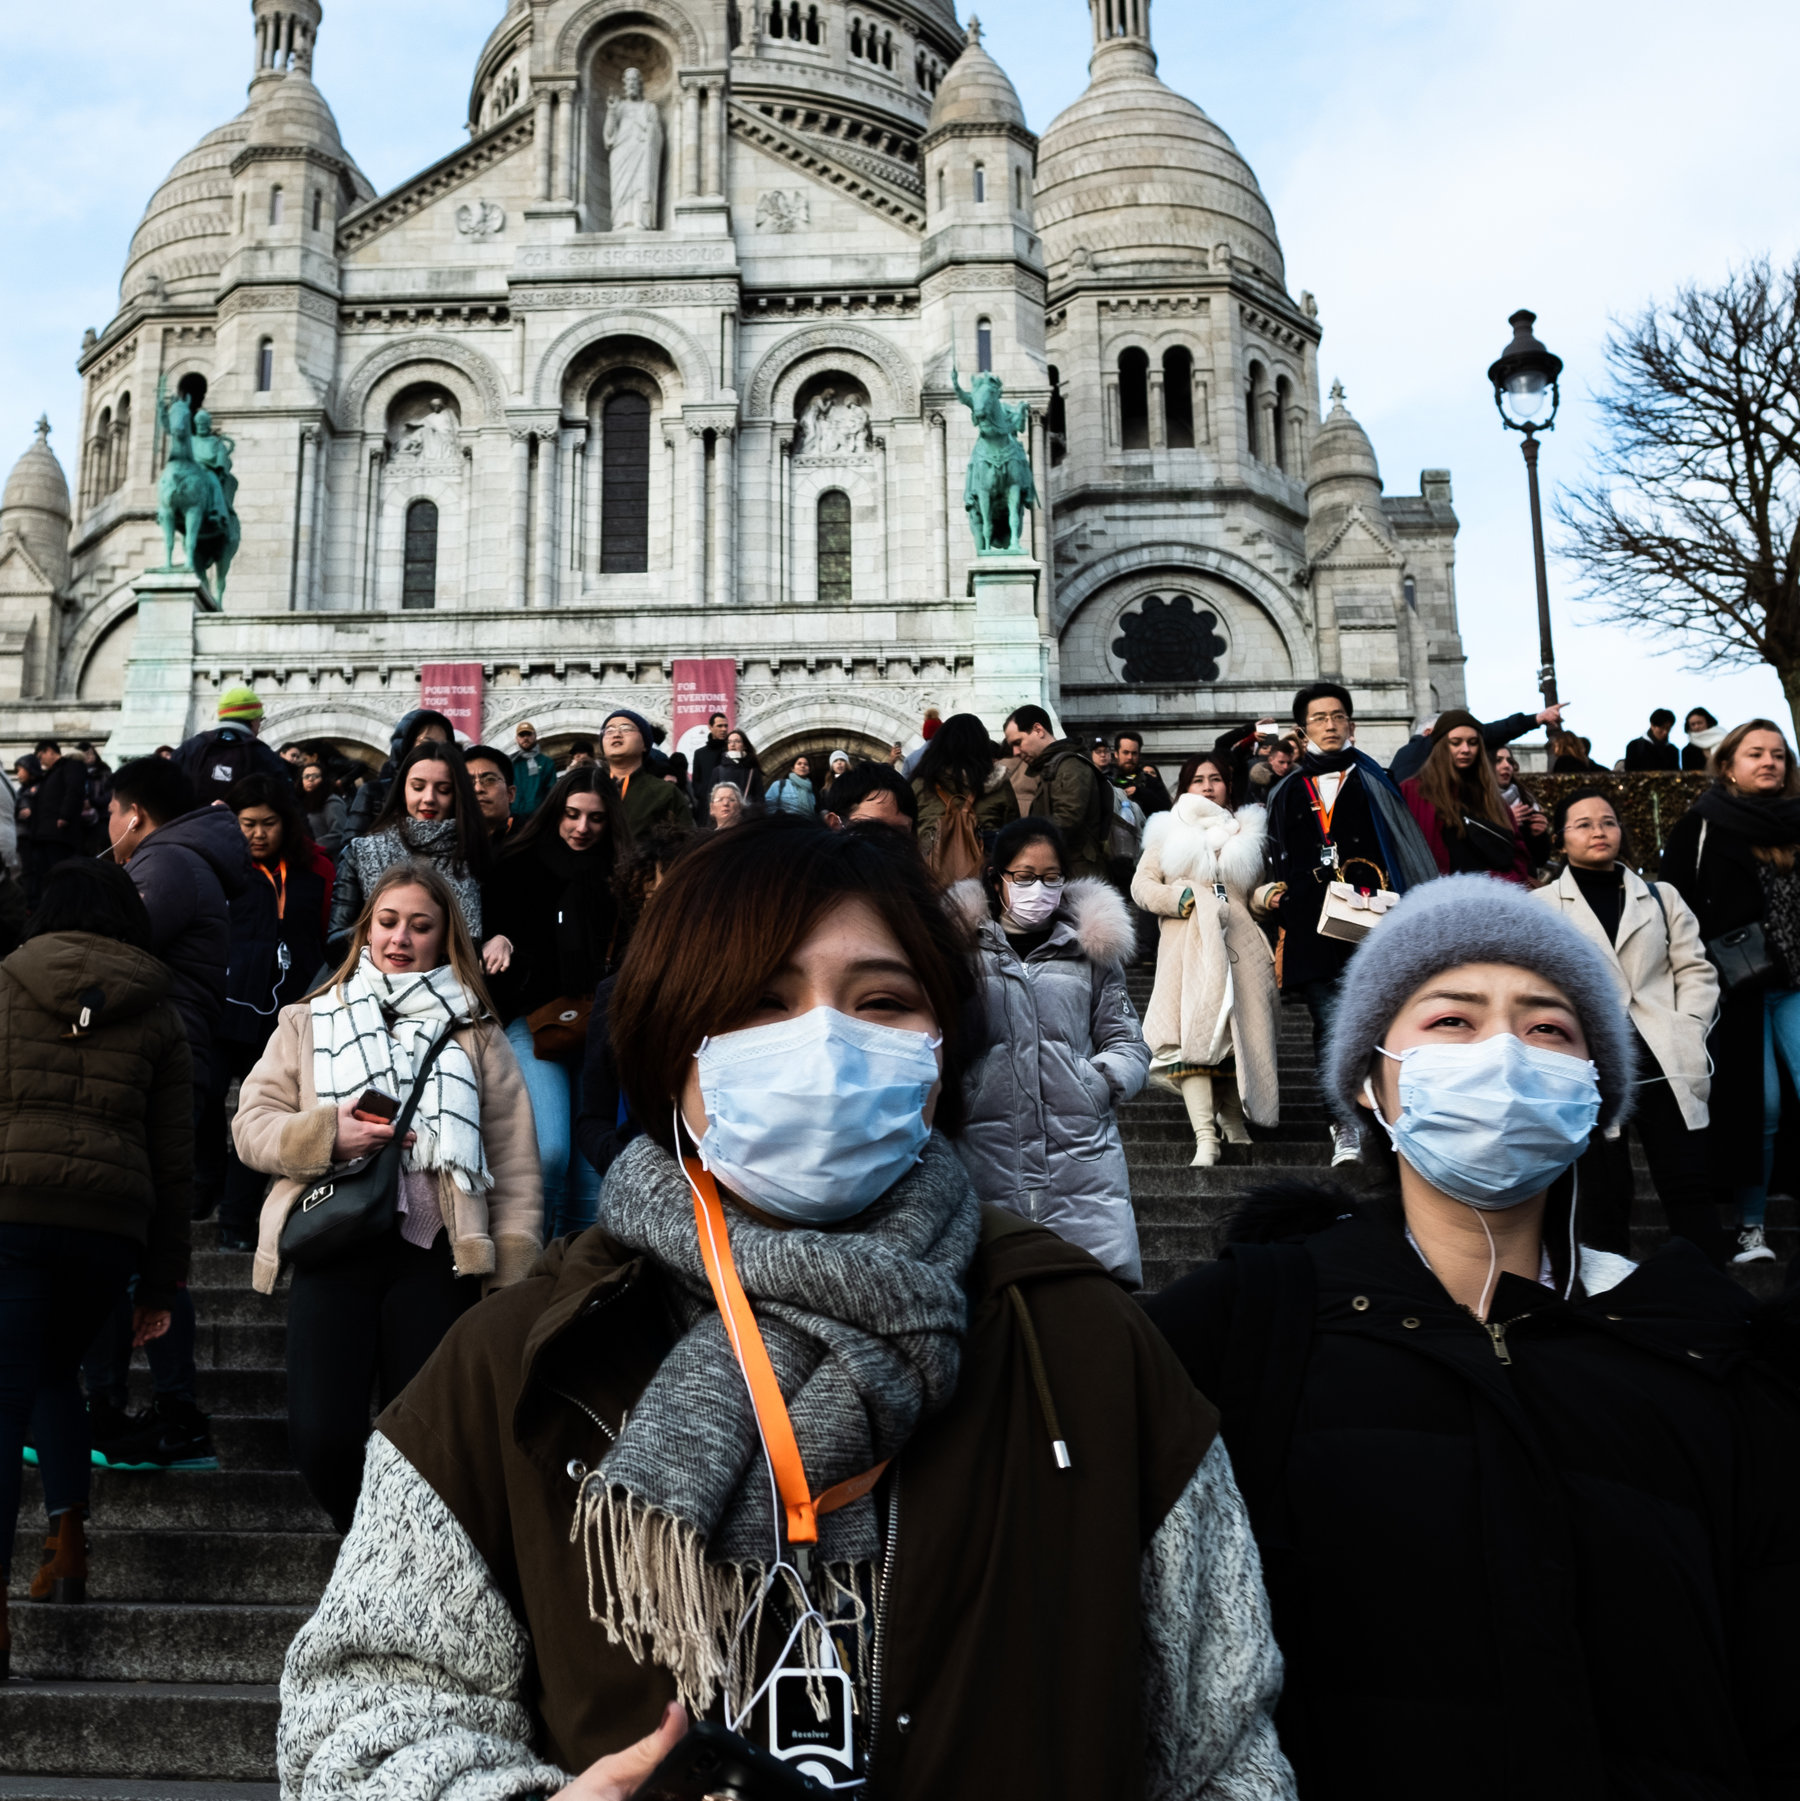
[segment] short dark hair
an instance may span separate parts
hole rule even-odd
[[[706,836],[672,863],[645,907],[616,980],[609,1017],[615,1055],[630,1112],[649,1137],[673,1152],[672,1114],[686,1081],[689,1063],[704,1039],[737,1030],[749,1019],[766,984],[829,910],[848,899],[870,906],[898,942],[922,987],[943,1039],[943,1076],[935,1124],[953,1137],[963,1120],[962,1083],[975,982],[966,934],[953,922],[913,844],[890,830],[835,832],[785,812]]]
[[[729,717],[724,711],[715,711],[708,716],[708,727],[717,722],[724,721],[729,727]]]
[[[113,780],[113,797],[149,818],[154,826],[160,827],[194,810],[196,805],[194,790],[186,774],[169,760],[157,755],[132,759],[116,771]]]
[[[1118,732],[1113,740],[1115,749],[1122,748],[1125,741],[1129,740],[1137,744],[1141,750],[1144,743],[1144,737],[1142,733],[1134,729],[1127,729]]]
[[[491,761],[498,768],[509,788],[513,786],[513,760],[510,754],[487,744],[476,744],[470,746],[462,755],[466,767],[479,760]]]
[[[60,756],[61,752],[58,742],[51,738],[43,738],[36,743],[35,753],[40,755],[47,751]]]
[[[284,854],[300,853],[311,848],[313,840],[306,816],[299,804],[297,793],[293,783],[268,775],[253,773],[234,782],[224,797],[227,808],[235,815],[249,807],[265,807],[275,812],[281,820],[283,833],[282,846]]]
[[[1676,722],[1676,716],[1672,710],[1665,708],[1656,708],[1649,717],[1649,723],[1652,727],[1659,726],[1672,729]]]
[[[1027,815],[1008,822],[997,834],[982,875],[983,886],[987,893],[990,916],[998,918],[1002,908],[1001,873],[1020,851],[1035,843],[1048,843],[1054,851],[1068,880],[1069,858],[1065,839],[1054,821],[1045,816]]]
[[[147,910],[129,874],[118,863],[83,857],[60,862],[46,874],[38,907],[24,925],[23,940],[58,932],[81,932],[112,939],[148,953],[152,945],[152,929]]]
[[[1048,712],[1043,708],[1034,704],[1028,704],[1015,709],[1004,723],[1016,725],[1022,734],[1027,734],[1041,726],[1044,730],[1054,732],[1055,728]]]
[[[1297,692],[1293,705],[1293,717],[1296,724],[1304,729],[1308,710],[1314,701],[1325,698],[1335,699],[1342,704],[1347,715],[1354,720],[1354,706],[1351,694],[1345,687],[1333,682],[1322,681],[1306,685]]]
[[[901,812],[911,821],[917,822],[918,803],[911,784],[890,765],[867,761],[855,765],[830,786],[825,799],[826,809],[847,823],[856,806],[880,791],[892,792]]]
[[[586,738],[575,738],[569,746],[569,755],[586,754],[593,757],[596,753],[596,748],[593,740]]]
[[[1618,797],[1599,785],[1590,783],[1579,786],[1558,799],[1552,811],[1551,823],[1554,842],[1560,847],[1569,813],[1575,805],[1590,799],[1599,799],[1611,809],[1620,826],[1621,836],[1620,858],[1630,862],[1635,855],[1629,829]]]

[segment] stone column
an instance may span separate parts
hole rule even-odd
[[[312,604],[314,549],[314,526],[322,434],[316,425],[302,430],[300,441],[301,460],[296,530],[295,580],[292,606],[295,611],[311,610]]]
[[[1258,397],[1258,451],[1260,459],[1272,467],[1278,467],[1276,426],[1277,398],[1272,390],[1263,390]]]
[[[1193,410],[1196,447],[1210,446],[1213,438],[1210,405],[1210,381],[1206,372],[1196,370],[1192,378]]]
[[[350,590],[346,597],[346,605],[353,609],[369,610],[373,604],[370,588],[371,544],[374,522],[373,508],[376,483],[376,464],[381,453],[377,447],[368,446],[360,471],[360,492],[355,495],[354,503],[356,510],[350,572]]]
[[[771,550],[771,578],[769,596],[770,604],[785,605],[789,599],[787,592],[792,553],[789,541],[792,504],[792,455],[795,433],[790,429],[773,434],[775,446],[774,493],[773,499],[774,529]]]
[[[704,438],[706,427],[698,422],[688,422],[689,441],[687,478],[688,490],[687,600],[696,608],[705,605],[707,494],[707,463]]]
[[[586,474],[587,478],[587,522],[585,566],[588,572],[597,575],[602,569],[603,497],[603,414],[590,414],[587,432]]]
[[[532,435],[528,430],[515,429],[512,433],[512,495],[508,550],[508,567],[509,603],[522,607],[526,604],[531,443]]]
[[[535,179],[534,184],[537,199],[546,202],[552,198],[553,145],[553,94],[548,87],[540,87],[537,93],[534,128]]]
[[[1167,426],[1163,370],[1154,363],[1147,372],[1147,418],[1149,446],[1153,450],[1167,449]]]
[[[555,430],[540,432],[538,439],[538,488],[535,527],[534,568],[531,599],[535,608],[552,608],[557,603],[556,560],[559,433]]]
[[[387,455],[384,445],[372,455],[369,467],[369,520],[364,605],[367,610],[379,610],[381,599],[381,516],[383,500],[384,472]]]
[[[142,573],[132,582],[137,602],[136,631],[124,674],[121,708],[107,745],[108,756],[118,762],[152,753],[159,743],[179,743],[188,735],[194,678],[196,616],[217,610],[203,582],[188,569]]]
[[[715,502],[713,525],[713,605],[721,610],[736,603],[736,546],[735,542],[736,492],[735,424],[725,423],[715,427],[715,454],[714,458]]]
[[[709,196],[721,195],[723,190],[724,109],[724,84],[721,80],[707,83],[704,94],[705,113],[703,192]]]
[[[1117,367],[1116,363],[1102,371],[1102,394],[1104,418],[1105,446],[1109,451],[1122,448],[1122,427]]]
[[[689,81],[682,86],[682,123],[681,190],[684,198],[697,198],[700,188],[700,85]]]
[[[560,91],[560,102],[562,114],[560,141],[562,167],[558,173],[557,191],[561,197],[571,202],[577,199],[578,138],[577,131],[579,110],[576,91],[572,86]]]
[[[946,421],[943,412],[934,410],[927,418],[927,512],[931,551],[930,575],[932,600],[942,600],[948,596],[947,474]]]

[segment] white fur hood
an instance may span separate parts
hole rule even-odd
[[[1068,881],[1056,921],[1067,928],[1080,955],[1095,963],[1125,963],[1135,959],[1136,929],[1130,910],[1115,889],[1104,880],[1089,877]],[[945,896],[951,913],[977,932],[989,926],[998,934],[1002,929],[990,915],[986,890],[978,879],[971,878],[955,884]]]
[[[1263,806],[1245,805],[1235,815],[1193,793],[1178,797],[1172,810],[1152,815],[1144,830],[1143,861],[1156,860],[1165,881],[1223,882],[1230,888],[1247,892],[1263,880],[1267,812]]]

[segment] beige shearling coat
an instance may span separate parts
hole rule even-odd
[[[1263,879],[1266,809],[1248,804],[1233,815],[1196,794],[1178,796],[1171,811],[1153,814],[1145,826],[1143,851],[1130,890],[1135,903],[1160,918],[1160,939],[1153,993],[1144,1020],[1144,1035],[1154,1057],[1178,1049],[1183,1060],[1211,1065],[1233,1050],[1239,1091],[1246,1115],[1259,1126],[1278,1123],[1277,992],[1273,954],[1251,911],[1250,898]],[[1181,918],[1183,892],[1194,896],[1192,915]],[[1215,882],[1226,890],[1223,899],[1215,895]]]
[[[518,1062],[501,1028],[491,1021],[459,1030],[454,1038],[470,1058],[479,1092],[482,1141],[494,1185],[487,1195],[471,1195],[441,1172],[439,1200],[457,1274],[484,1276],[484,1291],[521,1280],[542,1247],[542,1178],[532,1110]],[[243,1082],[232,1134],[242,1163],[274,1178],[262,1207],[252,1281],[257,1292],[272,1293],[279,1273],[279,1238],[287,1216],[304,1187],[328,1173],[336,1130],[336,1107],[319,1101],[313,1082],[314,1045],[310,1003],[302,1002],[283,1008],[263,1055]]]
[[[1555,909],[1604,952],[1632,1023],[1651,1052],[1690,1131],[1709,1126],[1710,1077],[1706,1040],[1718,1010],[1719,988],[1716,970],[1705,954],[1698,920],[1677,889],[1668,883],[1655,884],[1663,904],[1661,911],[1647,881],[1628,868],[1623,869],[1625,891],[1616,944],[1610,941],[1566,866],[1556,882],[1533,891],[1533,897]]]

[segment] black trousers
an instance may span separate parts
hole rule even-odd
[[[1688,1239],[1721,1267],[1731,1247],[1719,1220],[1715,1188],[1708,1175],[1705,1153],[1706,1133],[1688,1130],[1667,1081],[1650,1081],[1637,1088],[1637,1108],[1629,1124],[1610,1142],[1595,1132],[1578,1166],[1582,1240],[1594,1248],[1630,1255],[1630,1217],[1636,1192],[1629,1137],[1635,1131],[1644,1148],[1654,1189],[1663,1206],[1671,1234]],[[1656,1062],[1640,1047],[1640,1066],[1654,1073]]]
[[[365,1449],[371,1430],[371,1389],[378,1409],[386,1407],[418,1372],[455,1320],[479,1296],[479,1279],[455,1277],[447,1233],[441,1231],[428,1251],[402,1240],[397,1227],[381,1240],[358,1248],[325,1267],[294,1272],[290,1293],[287,1339],[289,1443],[307,1487],[342,1533],[348,1531],[359,1492]]]

